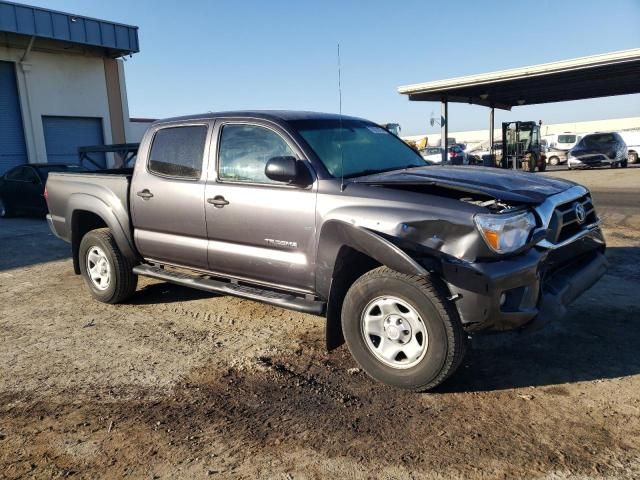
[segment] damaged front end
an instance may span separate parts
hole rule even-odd
[[[605,242],[593,203],[588,191],[584,187],[576,186],[552,196],[523,215],[533,215],[536,223],[531,228],[524,246],[511,255],[502,255],[494,261],[463,262],[446,260],[442,262],[442,275],[454,298],[462,320],[468,330],[508,330],[525,326],[538,326],[564,316],[568,305],[597,282],[606,272],[608,264],[604,254]],[[485,238],[489,244],[492,238]]]
[[[568,305],[596,282],[606,272],[607,262],[604,256],[605,242],[588,189],[577,185],[548,196],[539,203],[492,197],[486,193],[439,184],[417,185],[394,183],[381,186],[450,198],[475,208],[458,208],[455,217],[444,214],[400,223],[392,235],[393,241],[406,251],[411,251],[428,270],[440,276],[447,286],[455,303],[464,326],[468,331],[491,330],[506,330],[541,324],[563,316]]]

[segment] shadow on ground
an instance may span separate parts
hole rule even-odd
[[[0,219],[0,271],[12,269],[69,258],[71,254],[70,245],[54,236],[49,230],[46,220],[41,216],[32,216],[7,219]]]
[[[134,305],[143,305],[160,304],[177,303],[194,300],[218,297],[219,295],[213,293],[164,282],[147,285],[138,289],[135,295],[126,303]]]
[[[571,306],[565,318],[534,333],[506,333],[475,336],[465,362],[454,376],[437,390],[441,393],[496,390],[519,387],[552,385],[629,376],[640,373],[640,356],[637,349],[640,344],[640,294],[640,279],[637,274],[637,267],[640,263],[640,247],[614,247],[608,249],[607,255],[611,263],[609,273]]]

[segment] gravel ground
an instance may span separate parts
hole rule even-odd
[[[456,375],[432,394],[410,394],[378,385],[357,369],[344,346],[329,355],[323,349],[323,319],[229,297],[220,297],[142,278],[136,296],[127,305],[109,306],[93,301],[72,269],[67,245],[52,237],[41,219],[17,219],[0,222],[0,478],[275,478],[606,478],[640,478],[640,328],[640,169],[548,173],[573,179],[590,187],[605,225],[611,269],[598,285],[577,300],[564,320],[536,333],[474,336],[470,354]]]

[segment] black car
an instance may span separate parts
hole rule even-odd
[[[19,213],[46,214],[47,208],[43,193],[49,172],[83,171],[87,170],[78,165],[42,163],[40,164],[27,164],[14,167],[0,177],[0,217],[5,218]]]
[[[595,133],[584,136],[567,154],[569,169],[580,168],[587,168],[604,166],[617,167],[627,167],[628,161],[628,148],[621,136],[615,132],[608,133]]]

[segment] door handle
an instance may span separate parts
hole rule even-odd
[[[145,189],[136,193],[137,195],[145,200],[147,200],[153,197],[153,194],[147,189]]]
[[[217,208],[221,208],[229,204],[229,201],[228,201],[222,196],[219,195],[212,198],[208,198],[207,201],[208,203],[213,205]]]

